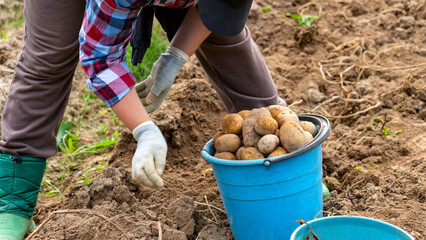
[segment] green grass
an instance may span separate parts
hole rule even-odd
[[[95,153],[97,152],[115,145],[118,141],[118,131],[114,132],[111,137],[105,137],[101,139],[90,144],[84,145],[80,145],[78,135],[70,132],[70,131],[74,124],[68,121],[63,121],[60,126],[56,139],[59,149],[67,155],[71,161],[78,158],[80,155],[85,154]],[[106,125],[100,126],[100,130],[105,134],[106,130]]]
[[[8,30],[12,28],[17,28],[21,27],[24,22],[24,18],[23,5],[21,5],[23,1],[9,0],[7,0],[5,4],[6,7],[11,14],[13,12],[10,19],[7,19],[3,26],[0,26],[0,27],[5,28]],[[21,2],[21,4],[20,4],[16,2]]]
[[[395,111],[400,112],[413,110],[410,108],[400,108],[402,109],[398,109]]]
[[[52,183],[57,184],[57,178],[61,182],[70,176],[71,172],[79,169],[82,161],[88,157],[105,153],[112,150],[114,145],[118,142],[118,126],[122,124],[112,110],[106,106],[85,86],[81,92],[81,97],[78,98],[81,103],[81,107],[79,112],[70,116],[66,116],[61,124],[56,137],[56,141],[60,152],[64,154],[59,161],[59,165],[52,169],[45,170],[59,173],[58,177],[52,177]],[[91,141],[87,141],[87,135],[91,135]]]
[[[367,163],[364,167],[360,166],[357,166],[353,168],[355,171],[360,172],[364,172],[365,168],[367,170],[372,170],[372,167],[368,164]]]
[[[12,27],[14,28],[18,28],[18,27],[22,26],[22,25],[24,22],[24,17],[22,14],[22,16],[15,20],[16,21],[11,22]]]
[[[298,20],[298,23],[293,26],[299,26],[304,25],[308,27],[311,27],[319,18],[319,16],[313,15],[306,15],[304,16],[287,13],[282,14],[287,17],[289,17],[293,19]]]
[[[262,12],[265,13],[269,12],[272,10],[268,7],[266,7],[262,9]]]
[[[63,154],[56,166],[47,167],[45,176],[42,187],[42,192],[44,196],[56,195],[56,200],[60,200],[61,194],[61,186],[66,182],[65,180],[71,177],[75,177],[77,171],[81,171],[84,164],[83,160],[91,156],[102,154],[106,152],[111,151],[119,139],[117,130],[111,134],[107,124],[88,123],[90,116],[79,118],[77,122],[63,121],[61,124],[57,134],[56,141],[59,149]],[[91,182],[93,174],[96,174],[106,168],[102,160],[96,167],[89,167],[77,178],[67,185],[64,191],[68,191],[73,184],[87,184]],[[83,130],[92,129],[91,133],[97,136],[95,140],[89,143],[83,144],[80,135],[88,135],[86,131],[80,132]],[[85,114],[92,115],[96,114],[104,110],[95,111],[98,109],[92,108],[88,108],[83,110]],[[90,97],[84,97],[80,100],[87,102]],[[108,119],[115,124],[120,125],[118,121],[112,121],[113,118]],[[107,116],[108,110],[102,116]]]
[[[393,135],[395,135],[402,132],[402,130],[400,130],[392,132],[388,130],[386,116],[385,117],[383,120],[381,117],[374,117],[370,122],[370,127],[372,131],[376,131],[377,130],[375,127],[375,122],[377,121],[381,124],[381,128],[380,130],[386,138],[387,137]]]
[[[65,188],[64,192],[69,190],[74,184],[89,184],[92,180],[91,176],[89,176],[91,172],[101,172],[103,171],[105,167],[103,162],[101,162],[96,166],[98,167],[93,167],[85,170],[76,180],[72,182]],[[45,178],[42,183],[42,188],[44,189],[43,194],[44,196],[48,196],[55,195],[55,199],[59,201],[61,197],[61,191],[59,188],[62,183],[63,185],[63,182],[52,182],[52,180]]]
[[[2,38],[0,41],[2,42],[7,41],[8,41],[8,39],[6,35],[4,30],[1,30]]]
[[[126,50],[125,60],[129,66],[131,71],[135,76],[137,83],[142,81],[146,79],[150,73],[153,65],[160,55],[165,52],[169,43],[165,34],[159,23],[154,23],[152,34],[151,42],[151,46],[147,51],[144,57],[142,62],[135,66],[131,64],[131,58],[132,48],[129,44]]]

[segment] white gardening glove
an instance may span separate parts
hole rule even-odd
[[[138,143],[132,162],[132,179],[147,186],[158,189],[162,188],[164,185],[163,181],[161,177],[165,166],[167,151],[167,144],[159,128],[151,121],[147,121],[138,125],[132,132],[134,137]]]
[[[140,83],[135,86],[135,88],[140,98],[148,113],[155,111],[161,104],[164,100],[174,81],[177,74],[184,63],[188,61],[189,58],[188,55],[179,49],[172,46],[169,46],[164,54],[162,54],[159,58],[154,64],[152,68],[151,72],[147,79]]]

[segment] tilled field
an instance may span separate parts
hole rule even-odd
[[[289,1],[268,0],[254,2],[248,23],[252,35],[263,53],[280,95],[297,113],[314,112],[327,116],[332,124],[332,133],[323,146],[323,165],[324,181],[331,191],[331,197],[324,202],[324,215],[354,215],[370,217],[386,221],[402,228],[418,239],[425,239],[426,200],[426,111],[425,107],[426,97],[426,7],[424,1],[381,0],[377,1],[317,1],[295,0]],[[41,224],[54,210],[74,209],[67,213],[55,215],[33,239],[126,239],[124,233],[131,239],[222,239],[232,239],[232,235],[210,165],[199,155],[202,147],[220,127],[220,122],[226,112],[196,59],[192,58],[184,67],[164,104],[151,116],[161,129],[169,144],[168,160],[164,176],[166,188],[157,191],[138,185],[131,181],[129,169],[136,144],[129,132],[121,128],[120,140],[112,152],[86,159],[84,164],[93,166],[104,160],[110,165],[87,184],[75,184],[63,194],[59,202],[52,197],[40,196],[35,217],[36,222]],[[0,43],[0,110],[2,108],[18,54],[22,44],[21,30],[16,32],[9,41]],[[78,71],[67,115],[77,111],[82,106],[75,103],[86,77]],[[319,15],[320,19],[312,27],[296,26],[297,20],[285,17],[283,13],[306,15]],[[379,116],[385,123],[389,133],[403,130],[399,133],[387,136],[381,131],[383,124],[374,120],[372,131],[370,121]],[[261,12],[266,7],[270,8],[269,12]],[[71,175],[69,182],[75,181]]]

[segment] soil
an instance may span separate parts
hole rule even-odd
[[[332,124],[332,134],[323,144],[323,165],[324,181],[332,193],[324,202],[324,216],[353,215],[369,217],[385,221],[400,227],[417,239],[425,239],[426,199],[426,87],[426,5],[424,1],[387,0],[369,1],[324,1],[294,0],[288,1],[267,0],[254,2],[248,21],[253,37],[263,54],[281,97],[298,113],[315,112],[328,117]],[[120,231],[99,216],[103,216],[123,230],[130,239],[233,239],[220,196],[211,167],[200,155],[202,147],[220,127],[220,121],[226,111],[196,59],[192,57],[180,73],[168,97],[160,108],[152,116],[166,138],[169,148],[166,168],[164,174],[165,187],[161,190],[154,190],[138,185],[131,180],[130,171],[131,160],[136,144],[129,132],[121,127],[120,140],[112,152],[85,159],[86,166],[94,166],[103,160],[110,164],[88,184],[74,184],[62,194],[60,202],[51,197],[40,196],[34,219],[39,224],[53,211],[67,209],[90,209],[94,214],[87,218],[87,214],[56,214],[33,239],[126,239]],[[0,111],[2,108],[22,41],[21,30],[17,30],[7,41],[0,43]],[[75,85],[66,117],[82,107],[76,103],[86,78],[81,72],[75,76]],[[297,20],[285,17],[283,13],[306,15],[319,15],[320,19],[312,27],[296,26]],[[388,132],[403,131],[386,137],[381,130],[382,126],[378,120],[372,124],[376,131],[371,130],[370,122],[375,116],[385,120]],[[269,7],[271,11],[262,13],[264,7]]]

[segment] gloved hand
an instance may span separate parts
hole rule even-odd
[[[148,113],[155,111],[161,104],[164,100],[174,81],[177,74],[184,63],[188,61],[189,58],[188,55],[179,49],[172,46],[169,46],[164,54],[162,54],[159,58],[154,64],[152,68],[151,72],[147,79],[140,83],[135,86],[135,88],[140,98]]]
[[[138,142],[136,150],[132,160],[132,179],[147,186],[158,189],[162,188],[164,185],[161,176],[165,166],[167,151],[167,144],[159,128],[151,121],[147,121],[140,124],[132,131],[133,135]]]

